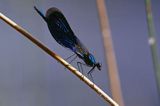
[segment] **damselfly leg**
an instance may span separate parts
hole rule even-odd
[[[77,55],[75,53],[65,59],[66,61],[69,60],[70,58],[72,58],[69,62],[70,65],[77,58]],[[66,67],[65,67],[65,70],[66,70]],[[74,55],[75,57],[73,57]],[[76,55],[76,56],[75,55]],[[73,58],[72,57],[73,57]]]
[[[90,75],[90,77],[94,84],[94,80],[92,74],[92,73],[94,70],[95,66],[94,65],[88,73],[87,72],[88,78]]]
[[[77,55],[75,53],[65,59],[65,60],[68,60],[74,56],[75,56],[73,59],[71,59],[71,61],[69,63],[72,63],[77,58]],[[76,56],[75,55],[76,55]]]
[[[78,69],[84,76],[83,69],[82,65],[86,65],[84,63],[78,62],[77,63]]]
[[[78,70],[84,75],[83,71],[83,67],[81,66],[88,66],[86,64],[79,62],[77,62]],[[94,84],[93,76],[92,78],[92,73],[95,67],[94,67],[87,73],[88,79],[89,77],[90,81],[91,79]]]

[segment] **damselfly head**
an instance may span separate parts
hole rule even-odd
[[[95,66],[99,69],[97,70],[101,71],[101,66],[103,66],[99,63],[96,63]]]
[[[102,64],[98,63],[94,65],[98,68],[98,69],[100,72]]]

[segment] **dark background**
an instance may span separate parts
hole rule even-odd
[[[45,53],[22,36],[16,31],[0,20],[0,88],[0,106],[76,106],[106,106],[106,102],[102,99],[86,85],[73,75],[60,64]],[[106,4],[108,13],[113,41],[119,70],[120,78],[125,106],[159,106],[160,104],[157,90],[150,49],[148,42],[148,35],[144,0],[106,0]],[[66,58],[73,53],[57,44],[50,34],[46,24],[40,16],[35,11],[32,6],[36,5],[43,13],[49,8],[54,6],[58,8],[63,12],[76,35],[95,56],[97,61],[102,62],[102,71],[100,72],[96,70],[93,75],[96,84],[111,96],[111,93],[109,87],[109,81],[107,71],[107,66],[104,57],[104,47],[100,27],[98,13],[95,0],[38,0],[35,2],[32,0],[0,0],[0,11],[24,28],[58,54],[64,58]],[[160,0],[152,0],[153,13],[155,25],[158,49],[160,52],[160,30],[159,32],[160,24]],[[84,68],[87,73],[88,68]],[[72,64],[76,67],[76,64]]]

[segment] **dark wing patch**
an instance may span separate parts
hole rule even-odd
[[[83,58],[84,53],[85,55],[88,54],[88,50],[86,48],[74,34],[68,23],[66,19],[62,13],[61,11],[56,8],[52,8],[48,10],[46,14],[47,23],[50,31],[55,40],[61,45],[67,48],[68,48]]]

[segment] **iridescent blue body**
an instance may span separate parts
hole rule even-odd
[[[92,67],[92,70],[91,68],[90,72],[96,67],[100,70],[101,70],[101,66],[100,64],[96,62],[94,57],[88,50],[75,35],[69,25],[65,17],[62,13],[61,11],[54,7],[51,8],[47,10],[45,17],[36,7],[34,7],[35,9],[39,14],[46,22],[51,33],[53,37],[58,43],[64,47],[68,48],[72,51],[80,58],[84,61],[86,65]]]

